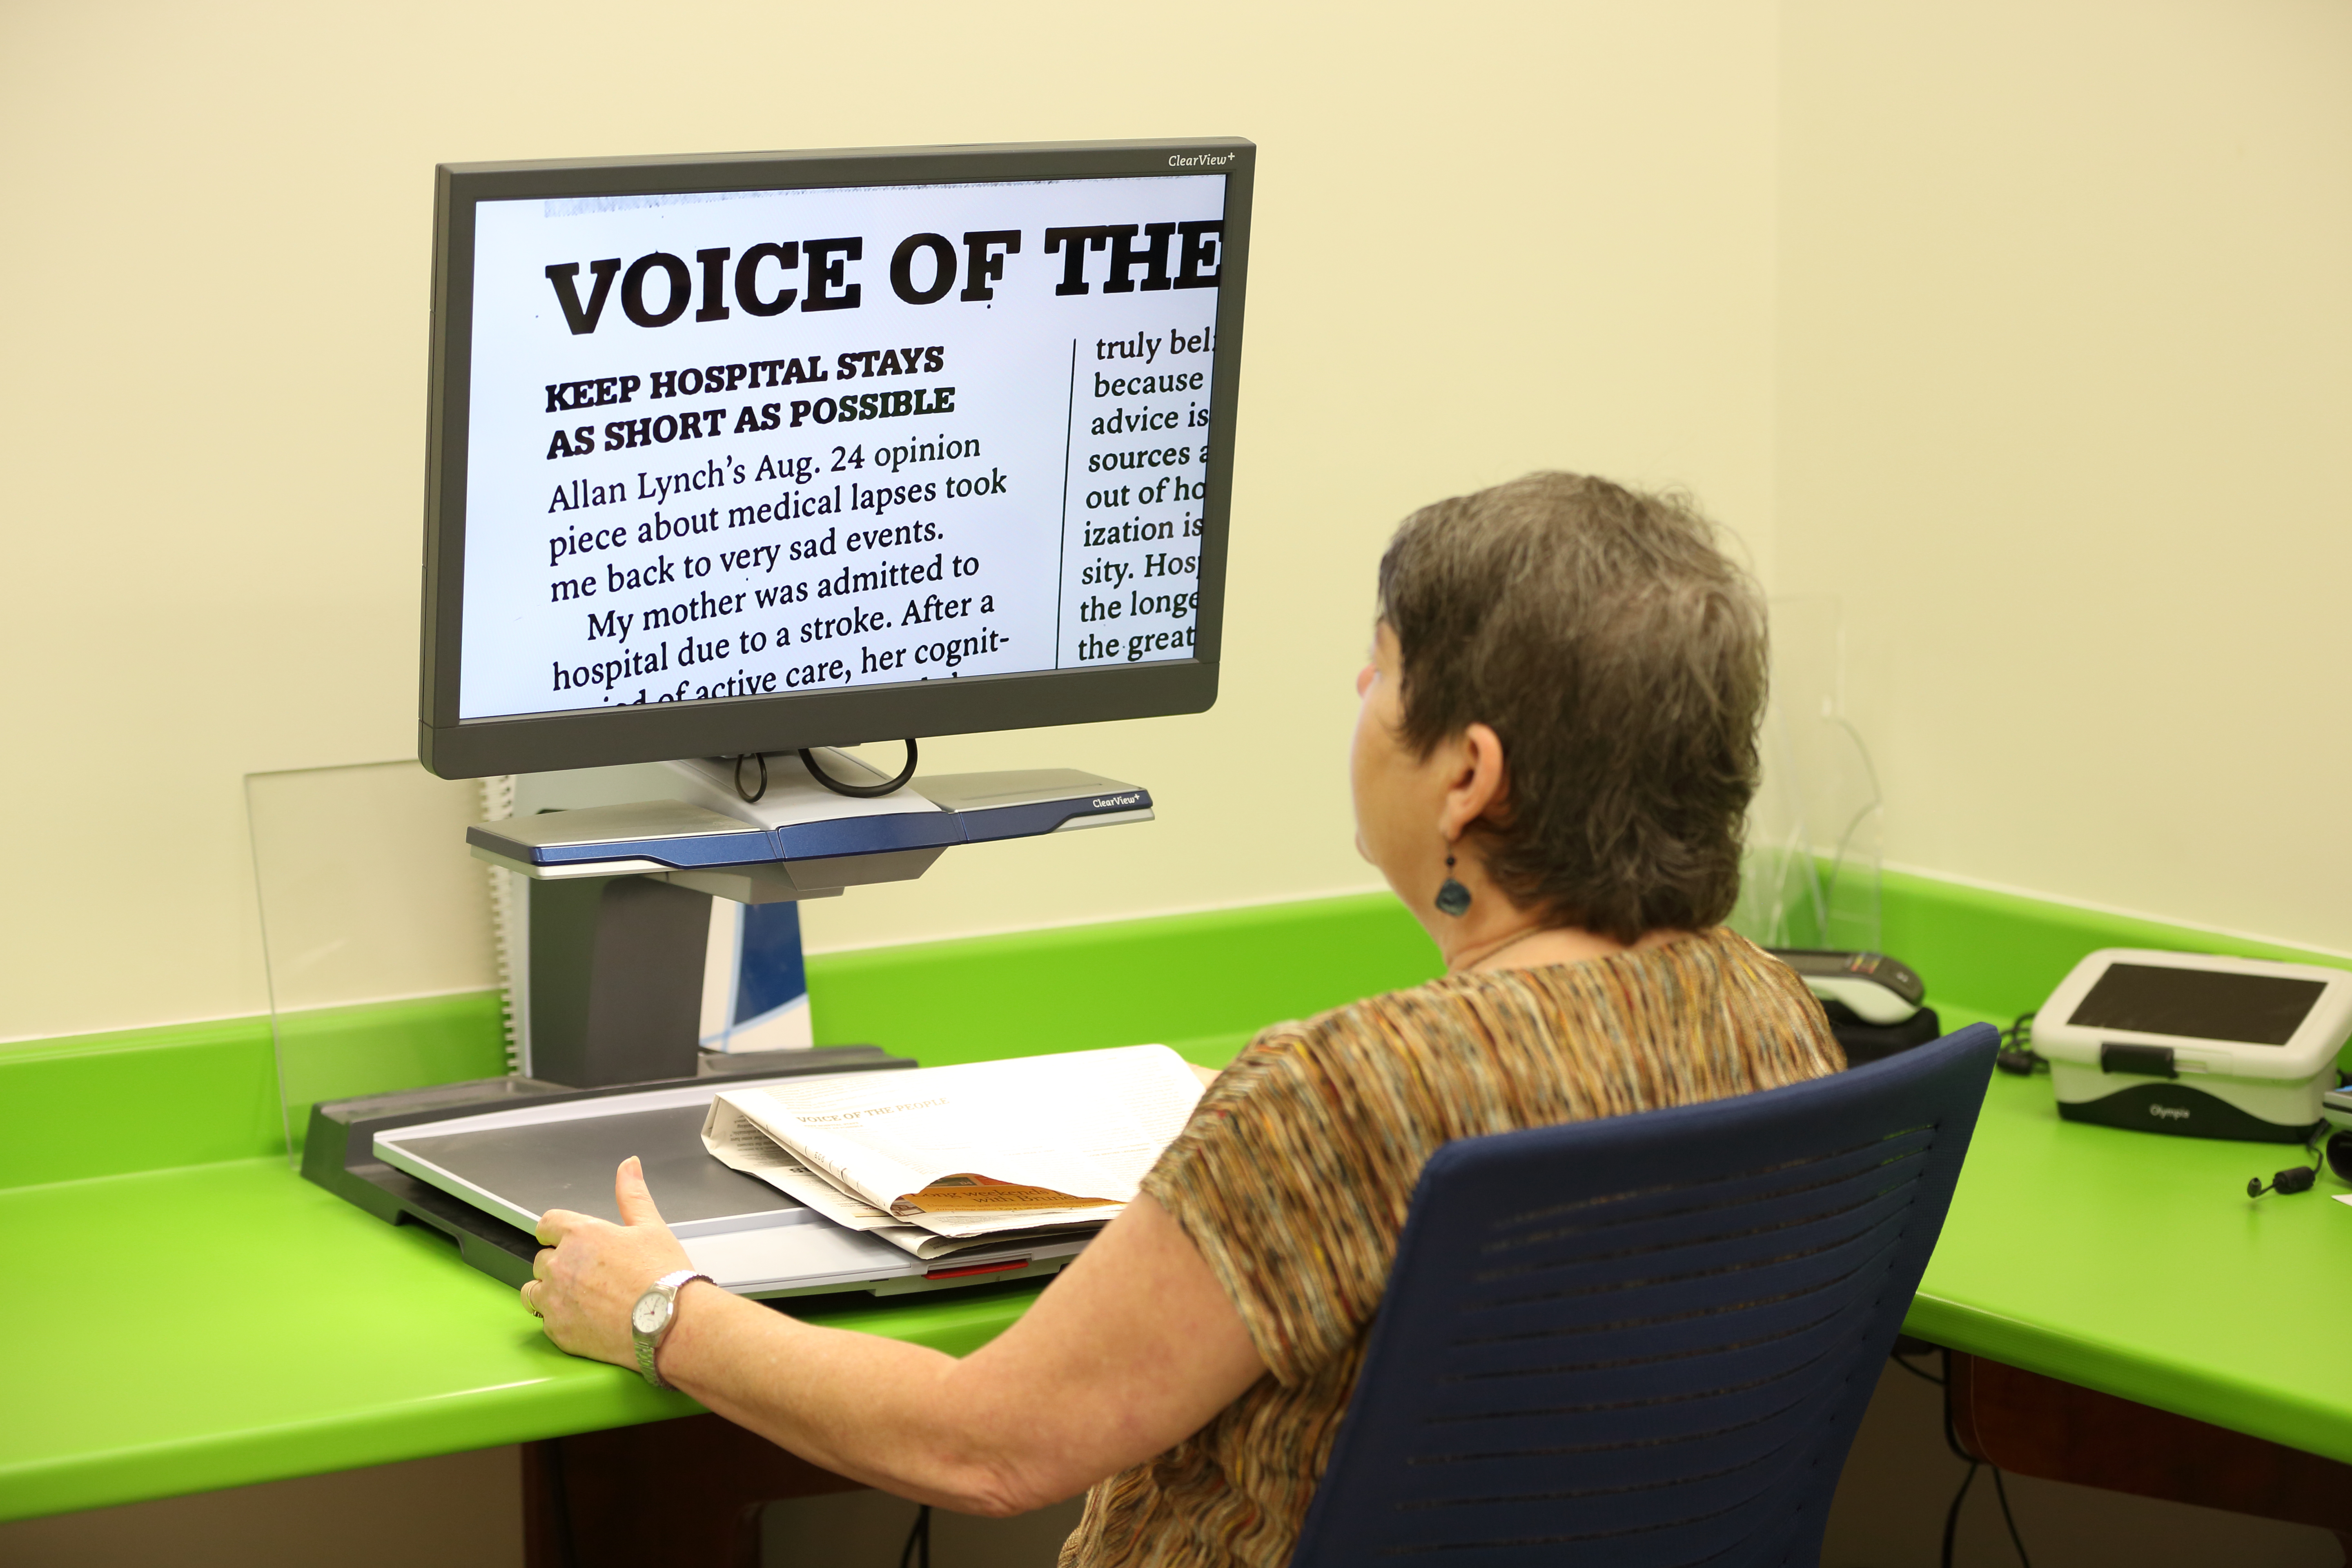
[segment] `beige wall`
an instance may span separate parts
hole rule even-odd
[[[2352,685],[2345,652],[2352,546],[2352,7],[2335,0],[1987,0],[1966,5],[1791,0],[1782,8],[1779,567],[1782,586],[1840,592],[1852,626],[1853,697],[1889,795],[1888,856],[1918,868],[2352,952]]]
[[[2352,950],[2352,833],[2336,783],[2352,761],[2334,632],[2352,551],[2352,10],[2336,0],[1921,5],[1727,0],[1680,5],[1055,6],[10,6],[0,10],[0,114],[13,243],[0,249],[0,461],[5,467],[7,768],[0,776],[16,893],[0,914],[0,1039],[258,1011],[266,1003],[239,781],[246,773],[399,757],[412,746],[429,169],[442,160],[913,142],[1240,132],[1264,146],[1238,455],[1225,698],[1205,717],[936,742],[936,766],[1081,765],[1150,784],[1163,805],[1155,826],[957,852],[923,881],[811,907],[811,939],[824,948],[1366,888],[1349,845],[1340,763],[1374,557],[1393,519],[1421,500],[1549,463],[1688,486],[1743,534],[1779,590],[1843,595],[1853,628],[1854,707],[1888,783],[1890,857],[1918,868]]]
[[[0,131],[12,242],[0,250],[0,472],[5,472],[8,768],[0,773],[13,895],[0,917],[0,1039],[260,1011],[266,1004],[239,783],[247,772],[383,760],[413,749],[430,175],[436,161],[906,142],[1239,132],[1263,144],[1239,447],[1223,700],[1202,718],[938,743],[939,764],[1080,765],[1148,783],[1163,804],[1160,824],[950,856],[926,881],[812,910],[812,939],[829,946],[1318,893],[1370,885],[1350,848],[1340,765],[1377,547],[1398,515],[1418,502],[1546,463],[1686,482],[1762,544],[1770,539],[1774,13],[1760,5],[137,5],[19,3],[0,8]]]

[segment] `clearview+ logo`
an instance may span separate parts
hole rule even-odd
[[[1233,161],[1236,154],[1231,153],[1204,153],[1192,154],[1175,154],[1169,157],[1170,167],[1222,166]]]
[[[1097,797],[1092,800],[1090,804],[1093,808],[1099,809],[1115,806],[1131,806],[1139,803],[1140,796],[1136,793],[1108,797]]]

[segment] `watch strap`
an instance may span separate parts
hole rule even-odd
[[[675,1321],[677,1293],[685,1284],[697,1279],[710,1281],[709,1274],[688,1268],[674,1271],[656,1279],[644,1294],[660,1293],[667,1298],[667,1310],[659,1328],[649,1334],[637,1329],[633,1310],[631,1327],[639,1370],[648,1384],[656,1389],[671,1388],[659,1375],[656,1363],[658,1351]]]

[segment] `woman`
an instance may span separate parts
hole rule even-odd
[[[1381,564],[1380,615],[1350,758],[1358,845],[1437,942],[1448,973],[1433,983],[1265,1031],[1214,1084],[1129,1206],[997,1341],[961,1361],[914,1345],[808,1325],[700,1282],[682,1288],[658,1372],[718,1413],[824,1467],[906,1497],[971,1513],[1012,1515],[1092,1488],[1065,1565],[1286,1563],[1353,1385],[1415,1181],[1426,1158],[1449,1139],[1728,1096],[1824,1075],[1844,1065],[1819,1009],[1790,972],[1718,925],[1733,906],[1767,664],[1762,612],[1753,586],[1717,549],[1709,524],[1675,502],[1576,475],[1539,474],[1425,509],[1404,522]],[[630,1162],[617,1180],[625,1226],[552,1211],[527,1300],[564,1350],[634,1366],[628,1311],[650,1281],[687,1264]]]

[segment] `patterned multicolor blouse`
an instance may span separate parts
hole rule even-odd
[[[1062,1568],[1201,1568],[1286,1564],[1353,1388],[1415,1184],[1428,1157],[1454,1139],[1723,1098],[1826,1075],[1845,1066],[1820,1008],[1791,972],[1736,934],[1718,929],[1643,950],[1569,965],[1454,975],[1264,1031],[1221,1078],[1143,1184],[1184,1229],[1236,1306],[1270,1373],[1195,1434],[1155,1458],[1096,1485],[1061,1557]]]

